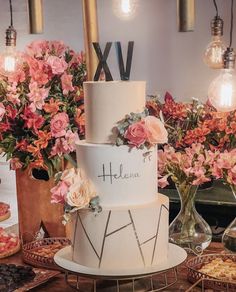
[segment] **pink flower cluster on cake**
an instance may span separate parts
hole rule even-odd
[[[147,109],[142,113],[132,113],[119,122],[116,128],[117,134],[116,144],[119,145],[117,146],[126,144],[132,147],[143,148],[149,148],[159,143],[167,143],[168,139],[166,130],[161,120],[153,116],[149,115]]]
[[[93,185],[89,179],[87,178],[82,170],[77,168],[72,168],[64,170],[62,173],[57,174],[58,179],[56,185],[51,190],[52,195],[51,196],[51,203],[58,203],[62,204],[66,206],[65,211],[65,220],[68,219],[66,215],[68,213],[70,213],[82,208],[88,207],[90,200],[96,196],[96,192]]]
[[[82,53],[78,54],[73,51],[63,43],[59,41],[35,41],[27,46],[21,58],[22,61],[15,72],[6,76],[2,75],[0,83],[0,147],[10,160],[13,169],[30,167],[42,168],[47,169],[50,175],[59,169],[59,165],[62,158],[75,150],[74,141],[80,137],[84,138],[84,116],[83,93],[82,84],[86,77],[85,64],[84,58]]]
[[[168,145],[164,146],[164,149],[158,151],[158,173],[159,177],[158,182],[159,186],[163,188],[168,184],[168,176],[177,184],[185,183],[191,185],[199,185],[205,182],[210,181],[212,176],[215,160],[217,153],[205,149],[202,144],[196,143],[198,144],[192,144],[192,146],[184,149],[183,151],[177,151],[172,147]]]

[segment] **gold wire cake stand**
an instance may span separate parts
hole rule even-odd
[[[152,292],[161,291],[175,284],[178,280],[177,271],[177,267],[186,260],[187,254],[185,250],[176,245],[169,243],[169,253],[167,261],[157,266],[144,268],[134,269],[132,271],[126,272],[123,270],[111,271],[102,271],[97,268],[89,268],[78,264],[72,261],[72,254],[70,246],[62,249],[53,257],[56,264],[65,270],[65,280],[68,285],[78,291],[89,291],[82,288],[84,278],[91,279],[91,287],[86,289],[93,289],[94,292],[99,291],[107,291],[111,292],[130,291],[135,292],[141,291]]]

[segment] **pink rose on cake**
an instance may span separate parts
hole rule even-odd
[[[138,122],[129,126],[124,135],[124,138],[128,140],[128,143],[137,147],[140,147],[140,145],[144,144],[148,136],[148,133],[144,123],[141,121],[139,122]]]
[[[55,187],[51,189],[52,196],[51,197],[51,203],[59,203],[63,204],[65,203],[65,199],[66,195],[68,192],[69,188],[68,184],[64,181],[60,181]]]
[[[124,145],[129,145],[132,147],[136,147],[142,149],[145,147],[148,149],[156,144],[161,143],[167,143],[168,139],[168,135],[163,123],[162,124],[161,120],[153,116],[150,116],[148,110],[146,109],[141,113],[131,113],[122,120],[117,123],[116,132],[116,144],[117,146]]]
[[[157,118],[153,116],[148,116],[144,119],[145,123],[145,126],[147,130],[147,138],[150,143],[150,144],[167,143],[168,139],[168,134],[166,129],[165,128],[163,123]]]
[[[51,130],[52,136],[57,138],[58,137],[65,136],[66,132],[66,129],[69,124],[69,118],[67,114],[63,112],[61,113],[59,113],[54,116],[51,121]]]

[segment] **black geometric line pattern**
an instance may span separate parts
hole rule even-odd
[[[77,230],[78,220],[79,214],[80,213],[76,212],[76,221],[75,226],[73,239],[72,244],[72,249],[75,241]]]
[[[107,234],[106,237],[107,237],[125,228],[132,224],[133,223],[129,223],[123,226],[118,229],[115,230]]]
[[[82,222],[80,215],[79,214],[79,219],[84,232],[91,246],[99,260],[99,256],[98,253],[92,243],[91,239],[90,239],[88,234]]]
[[[159,232],[161,216],[164,209],[168,212],[169,212],[169,210],[166,206],[162,204],[160,208],[160,210],[158,218],[157,227],[155,235],[141,243],[140,242],[136,229],[134,221],[130,210],[127,210],[130,218],[131,222],[109,233],[107,233],[107,232],[109,225],[110,219],[112,212],[111,210],[109,211],[106,222],[104,233],[102,241],[102,246],[100,256],[99,254],[96,250],[84,226],[81,218],[79,212],[77,212],[77,216],[75,226],[75,228],[74,241],[76,236],[75,235],[77,230],[78,218],[85,234],[91,246],[99,261],[99,268],[101,267],[102,261],[104,250],[104,249],[106,238],[110,236],[131,225],[132,225],[134,234],[136,239],[139,250],[143,263],[144,267],[145,265],[145,259],[141,246],[152,240],[155,240],[153,248],[151,264],[152,266],[154,259],[157,242],[157,239]]]
[[[159,232],[160,222],[161,217],[163,208],[167,210],[168,214],[169,213],[169,209],[164,205],[162,203],[160,210],[158,221],[157,228],[156,232],[154,245],[152,257],[151,264],[152,266],[154,258],[156,248],[157,238]]]
[[[111,212],[110,210],[108,216],[105,229],[103,239],[101,252],[99,262],[99,268],[100,268],[102,261],[102,259],[104,248],[106,236],[109,223],[111,214]]]
[[[143,253],[141,248],[139,239],[137,233],[134,222],[132,217],[131,212],[132,211],[128,210],[129,215],[132,223],[133,229],[136,239],[140,253],[140,255],[141,255],[144,266],[145,266],[145,261]]]
[[[149,238],[150,239],[143,241],[145,242],[140,243],[141,246],[152,240],[157,236],[155,234],[153,237]]]

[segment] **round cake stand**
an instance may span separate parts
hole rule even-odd
[[[79,278],[88,278],[93,280],[93,291],[96,292],[98,287],[99,280],[106,281],[115,281],[112,287],[105,287],[103,291],[119,291],[124,284],[120,283],[126,281],[127,288],[123,291],[140,291],[140,287],[136,290],[136,286],[137,280],[145,280],[145,291],[150,292],[161,291],[175,284],[177,280],[177,266],[184,262],[187,257],[186,251],[179,246],[169,243],[169,254],[166,262],[156,266],[144,268],[138,268],[127,271],[121,270],[112,271],[107,271],[96,268],[90,268],[76,263],[72,261],[72,251],[70,245],[62,249],[55,254],[54,259],[56,264],[65,270],[65,279],[68,285],[76,290],[80,291],[80,285],[82,282]],[[160,287],[157,289],[153,283],[157,281]],[[72,276],[76,275],[76,280],[72,280]],[[158,275],[158,281],[156,278]]]

